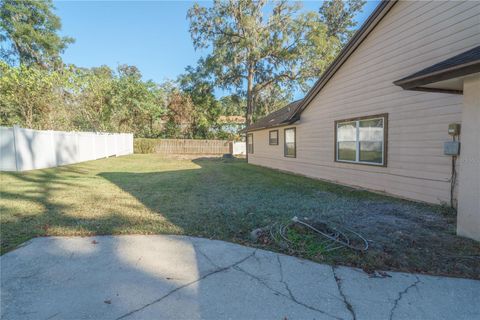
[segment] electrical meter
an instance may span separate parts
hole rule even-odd
[[[448,134],[452,136],[458,136],[460,133],[460,124],[456,123],[450,123],[448,127]]]

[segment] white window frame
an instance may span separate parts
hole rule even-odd
[[[379,166],[386,166],[386,145],[387,133],[386,131],[388,127],[387,123],[388,119],[387,113],[382,115],[378,115],[363,117],[358,118],[335,121],[335,161],[339,162],[370,165]],[[359,138],[360,134],[360,122],[368,120],[376,120],[381,118],[383,131],[382,140],[382,161],[381,163],[365,161],[360,161],[360,142]],[[339,150],[338,131],[339,125],[351,122],[355,122],[356,137],[355,146],[356,144],[355,157],[355,161],[351,160],[345,160],[339,159]]]

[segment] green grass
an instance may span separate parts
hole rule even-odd
[[[167,160],[154,155],[133,155],[88,162],[70,166],[20,173],[1,173],[0,223],[1,231],[1,252],[5,253],[32,237],[56,235],[151,234],[183,234],[230,241],[250,245],[261,246],[249,240],[250,231],[277,222],[288,222],[293,216],[306,217],[318,217],[347,225],[372,240],[372,248],[367,255],[341,251],[336,255],[316,254],[323,250],[309,238],[303,240],[306,253],[298,255],[312,260],[376,268],[423,271],[444,274],[465,275],[480,274],[478,260],[462,260],[436,261],[435,256],[480,256],[480,249],[474,242],[454,236],[455,215],[439,206],[431,206],[402,200],[247,164],[244,160]],[[288,252],[272,243],[263,245],[268,249]]]
[[[300,232],[294,229],[289,229],[286,235],[287,239],[291,242],[292,251],[293,250],[300,252],[305,256],[310,259],[320,259],[329,254],[326,245],[326,241],[321,241],[318,236],[311,232]]]

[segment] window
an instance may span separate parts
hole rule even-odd
[[[254,150],[253,139],[253,134],[248,134],[247,137],[247,153],[252,154],[253,154]]]
[[[271,130],[273,131],[269,131],[269,145],[278,145],[278,130]]]
[[[284,156],[287,157],[296,157],[296,132],[295,128],[287,128],[289,129],[285,129],[284,133],[285,137],[284,152]]]
[[[346,120],[336,121],[335,124],[336,133],[335,135],[336,161],[370,164],[375,165],[386,165],[386,140],[387,124],[388,114]]]

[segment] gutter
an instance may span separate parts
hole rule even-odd
[[[480,72],[480,60],[475,61],[458,65],[448,68],[421,75],[416,77],[409,77],[392,82],[394,84],[401,87],[406,90],[425,85],[454,78],[460,77],[475,73]]]
[[[300,120],[300,115],[296,116],[293,117],[293,118],[276,125],[259,127],[254,128],[250,129],[248,128],[244,129],[239,133],[244,133],[256,131],[264,130],[272,128],[276,128],[286,126],[293,124],[299,120]]]

